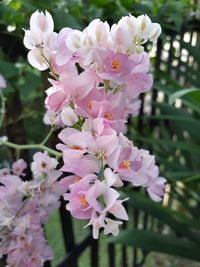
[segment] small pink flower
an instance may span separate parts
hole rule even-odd
[[[103,53],[102,67],[102,70],[98,71],[97,72],[99,76],[103,79],[108,80],[114,80],[119,83],[123,83],[125,80],[129,75],[131,71],[131,62],[126,54],[119,53],[115,53],[111,51],[107,51],[106,53]]]
[[[87,200],[87,196],[88,192],[91,187],[91,182],[95,181],[97,176],[93,175],[87,175],[77,183],[71,185],[70,188],[70,193],[68,193],[64,195],[64,199],[69,201],[70,202],[66,205],[67,211],[68,209],[71,213],[73,217],[81,219],[90,219],[93,211],[93,208]]]
[[[12,164],[12,170],[15,175],[20,176],[25,176],[25,173],[23,172],[27,167],[27,163],[22,159],[20,159],[16,161]]]
[[[35,153],[33,157],[34,160],[31,165],[31,169],[35,177],[40,177],[45,175],[49,172],[56,168],[58,161],[56,159],[49,156],[48,155],[46,151],[44,153],[40,152]]]

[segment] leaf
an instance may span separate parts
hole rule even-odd
[[[81,30],[81,26],[78,21],[77,18],[72,15],[66,12],[68,11],[64,10],[55,10],[54,13],[54,17],[56,24],[56,28],[59,29],[63,28],[64,27],[69,27],[77,29]]]
[[[192,153],[200,154],[200,146],[198,145],[184,142],[174,141],[166,139],[160,139],[145,137],[136,136],[135,138],[134,136],[134,140],[138,140],[143,142],[144,143],[149,143],[154,145],[155,144],[163,146],[166,145],[166,146],[178,149],[185,151],[188,151]]]
[[[183,96],[195,91],[199,91],[200,93],[200,89],[194,88],[185,88],[187,89],[180,90],[176,92],[169,97],[169,104],[173,104],[177,98],[181,98]]]
[[[200,224],[198,221],[190,219],[184,216],[176,211],[174,211],[166,207],[164,207],[159,204],[154,202],[140,193],[133,192],[131,191],[125,193],[125,197],[129,197],[129,202],[133,207],[143,211],[146,213],[151,215],[169,226],[182,236],[186,237],[199,244],[200,246],[200,237],[196,234],[196,230],[195,229],[195,233],[193,232],[195,228],[196,229],[200,229]]]
[[[183,239],[177,238],[171,235],[164,235],[156,233],[150,231],[134,230],[124,230],[116,237],[110,239],[109,241],[112,242],[123,244],[128,246],[137,247],[138,247],[147,251],[155,251],[169,254],[193,260],[200,261],[199,245],[197,245],[192,242]]]
[[[189,107],[195,111],[198,111],[196,112],[200,113],[200,101],[197,100],[199,99],[193,98],[193,99],[186,96],[186,97],[182,99],[182,102]],[[159,90],[157,91],[162,91],[167,94],[170,98],[170,95],[177,91],[177,87],[170,86],[164,85],[162,85],[158,83],[156,83],[154,87],[154,89]],[[195,93],[194,91],[193,93]]]
[[[11,78],[18,74],[18,69],[13,65],[15,64],[6,61],[0,60],[0,72],[6,79]]]

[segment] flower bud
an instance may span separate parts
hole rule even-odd
[[[80,47],[81,49],[81,47],[83,43],[84,37],[83,33],[78,30],[75,30],[68,34],[66,41],[66,44],[69,50],[73,52],[76,52]]]
[[[65,107],[62,111],[61,114],[61,118],[63,123],[68,126],[71,126],[78,121],[78,117],[77,115],[72,108],[68,106],[69,107]]]

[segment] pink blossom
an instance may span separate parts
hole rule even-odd
[[[33,158],[34,160],[31,165],[31,169],[34,175],[34,176],[39,178],[44,176],[45,177],[47,173],[56,168],[56,167],[58,163],[56,159],[49,156],[48,156],[47,152],[41,153],[43,152],[38,152],[34,154]]]
[[[61,171],[67,172],[71,172],[79,176],[85,176],[88,174],[98,173],[100,170],[100,164],[99,160],[95,157],[91,155],[79,156],[77,158],[77,154],[76,153],[74,158],[71,152],[73,151],[71,150],[65,150],[63,153],[63,157],[64,163],[63,168],[62,166]],[[71,153],[71,157],[70,155]]]
[[[166,179],[162,177],[150,177],[148,183],[147,187],[147,191],[149,195],[154,201],[158,202],[162,200],[165,192],[165,189]]]
[[[66,43],[67,36],[73,31],[71,28],[64,28],[59,32],[58,36],[55,49],[56,50],[55,63],[59,66],[65,65],[65,64],[71,60],[75,62],[76,62],[77,57],[75,57],[76,54],[70,51],[67,46]]]
[[[128,220],[128,215],[123,204],[127,199],[121,199],[118,188],[123,186],[124,181],[130,182],[134,186],[143,186],[154,201],[160,201],[163,197],[166,180],[159,176],[159,170],[154,157],[147,150],[139,149],[123,135],[127,130],[126,123],[130,114],[138,116],[140,105],[139,95],[152,87],[153,80],[149,72],[150,67],[149,56],[144,50],[143,44],[149,40],[155,42],[161,32],[159,24],[152,23],[150,18],[145,15],[135,17],[131,15],[123,17],[119,22],[110,27],[107,22],[103,22],[98,19],[94,20],[82,31],[64,28],[58,33],[54,32],[54,23],[50,14],[46,10],[45,14],[37,11],[30,18],[30,30],[25,30],[24,44],[29,49],[28,60],[34,67],[42,71],[50,68],[50,74],[54,76],[56,80],[49,79],[51,86],[46,92],[45,106],[48,110],[44,118],[45,123],[63,128],[57,136],[62,141],[55,147],[62,152],[63,165],[59,170],[55,170],[58,164],[56,159],[48,156],[47,152],[38,152],[34,154],[31,168],[33,175],[33,180],[23,183],[19,177],[10,175],[10,169],[0,172],[0,210],[1,216],[0,225],[6,225],[7,232],[3,233],[5,249],[0,250],[0,254],[8,254],[8,266],[15,263],[16,267],[43,266],[44,261],[51,258],[51,253],[46,243],[41,225],[45,223],[52,210],[59,207],[59,199],[62,194],[67,202],[66,207],[75,218],[88,219],[89,223],[93,228],[93,237],[98,239],[100,228],[107,234],[117,235],[123,220]],[[12,165],[11,171],[18,175],[23,175],[24,164],[18,161]],[[15,218],[15,214],[27,198],[28,200],[21,212],[19,218]],[[62,172],[64,177],[60,179]],[[12,227],[13,231],[8,230]]]
[[[96,180],[96,176],[94,175],[90,175],[86,176],[77,183],[71,185],[70,188],[70,193],[68,193],[64,195],[64,199],[69,201],[70,202],[66,205],[67,211],[68,209],[75,218],[83,219],[87,219],[91,218],[93,208],[87,200],[87,196],[88,192],[91,187],[91,182]]]
[[[119,83],[123,83],[125,80],[129,75],[131,71],[131,62],[129,58],[126,54],[120,53],[114,53],[113,51],[109,51],[109,49],[107,52],[103,53],[102,57],[103,57],[101,68],[103,69],[97,72],[99,76],[103,79],[108,80],[114,80]]]
[[[23,217],[16,220],[16,226],[13,231],[11,235],[11,240],[10,245],[8,249],[8,254],[7,263],[11,266],[15,265],[17,267],[42,267],[45,261],[52,259],[52,253],[45,240],[42,228],[40,225],[35,225],[32,221],[31,216],[28,215]]]
[[[124,125],[126,121],[125,110],[125,102],[126,100],[125,95],[120,92],[115,94],[108,94],[106,98],[105,94],[106,93],[102,91],[94,88],[86,97],[79,101],[77,101],[77,103],[75,107],[76,112],[81,116],[91,118],[89,119],[104,118],[104,123],[105,127],[110,127],[116,130],[117,132],[124,131]]]
[[[88,95],[89,93],[96,85],[100,81],[98,77],[96,75],[93,70],[87,70],[89,71],[84,71],[80,74],[76,76],[71,77],[67,76],[63,76],[61,80],[61,81],[63,85],[66,89],[67,93],[67,97],[68,101],[73,103],[74,104],[78,101],[82,99]]]
[[[16,161],[12,164],[12,170],[15,175],[19,176],[23,176],[26,174],[23,172],[27,167],[27,163],[22,159],[20,159]]]
[[[62,84],[58,82],[56,82],[52,80],[50,80],[53,84],[53,86],[46,90],[47,98],[46,96],[45,103],[46,107],[51,110],[55,112],[58,112],[62,108],[66,101],[67,94]]]

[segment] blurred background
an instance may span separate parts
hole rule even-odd
[[[45,227],[47,237],[53,249],[55,257],[47,266],[74,267],[169,267],[200,267],[200,112],[200,2],[189,0],[93,0],[89,1],[79,0],[2,0],[0,4],[0,72],[6,79],[8,85],[4,92],[7,100],[6,105],[7,114],[4,124],[0,131],[0,135],[7,135],[10,141],[20,144],[27,143],[39,143],[49,130],[43,123],[44,105],[44,90],[48,88],[47,72],[38,72],[29,65],[27,59],[27,52],[23,45],[23,28],[28,30],[30,15],[37,10],[43,11],[48,10],[53,16],[56,32],[65,27],[81,29],[87,26],[90,21],[96,18],[107,20],[109,24],[117,22],[122,16],[130,13],[135,16],[146,14],[151,17],[152,21],[160,23],[163,30],[161,37],[156,45],[147,44],[146,48],[149,52],[152,64],[151,71],[154,76],[154,85],[151,91],[140,98],[142,102],[139,117],[130,119],[129,124],[128,136],[136,145],[150,150],[156,157],[162,176],[168,180],[165,196],[162,205],[154,203],[141,191],[126,188],[123,193],[130,197],[128,208],[130,218],[129,223],[124,225],[124,229],[117,238],[111,240],[102,235],[98,241],[92,240],[90,231],[82,229],[86,222],[73,220],[67,212],[63,212],[64,205],[50,217],[48,223]],[[14,151],[0,148],[0,168],[6,162],[16,156]],[[25,151],[21,156],[30,163],[32,151]],[[50,140],[52,146],[55,140]]]

